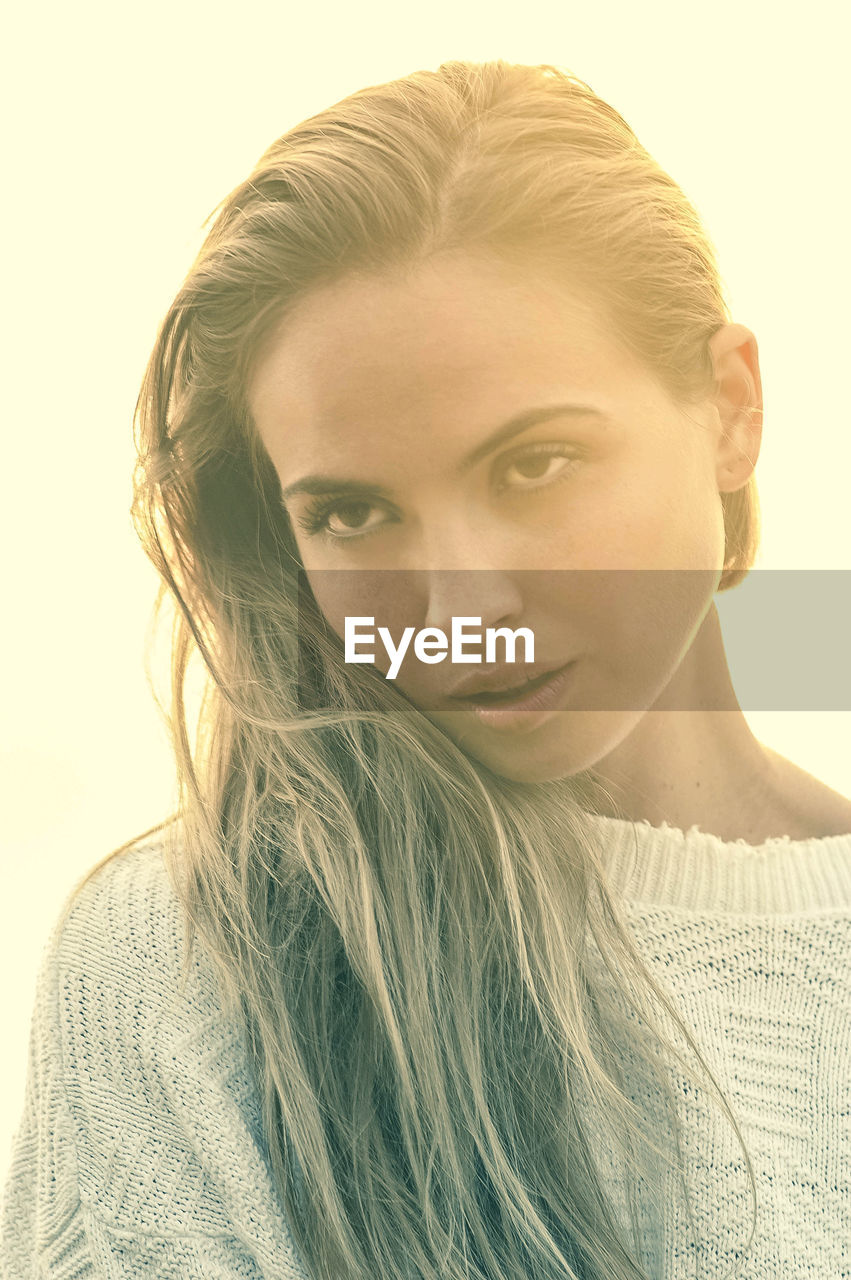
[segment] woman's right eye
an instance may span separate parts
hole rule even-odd
[[[321,501],[307,508],[297,521],[300,527],[311,536],[322,535],[331,540],[344,541],[366,536],[382,526],[386,521],[380,521],[367,524],[366,519],[370,511],[378,511],[374,504],[364,500],[352,500]],[[338,520],[341,528],[335,530],[331,524],[331,520]]]

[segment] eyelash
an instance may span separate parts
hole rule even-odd
[[[382,521],[379,525],[360,533],[336,534],[326,527],[328,518],[340,508],[358,504],[367,505],[371,508],[378,504],[368,503],[366,499],[348,498],[339,498],[320,500],[308,506],[297,520],[298,526],[310,536],[320,535],[332,542],[343,543],[362,539],[368,537],[384,528],[387,522]],[[512,454],[507,455],[501,460],[507,468],[517,461],[535,456],[562,457],[570,461],[578,461],[578,452],[568,446],[558,443],[529,446]],[[536,493],[548,489],[571,474],[573,467],[566,467],[552,479],[527,486],[501,486],[498,492],[503,493],[506,487],[516,489],[523,493]]]

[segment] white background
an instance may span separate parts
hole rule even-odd
[[[760,568],[850,568],[848,361],[849,336],[847,9],[835,0],[798,5],[619,0],[618,4],[435,2],[409,9],[400,3],[255,4],[58,4],[18,5],[6,26],[3,224],[3,536],[6,609],[2,637],[4,688],[2,922],[5,1027],[0,1096],[0,1173],[22,1104],[27,1035],[36,966],[49,928],[74,881],[111,848],[162,818],[173,806],[172,761],[142,670],[142,649],[155,583],[129,522],[133,406],[156,327],[202,239],[201,223],[273,139],[296,122],[360,87],[458,57],[556,63],[577,73],[619,110],[696,203],[717,245],[735,317],[755,330],[760,342],[766,402],[764,442],[757,470],[765,523]],[[758,735],[848,796],[851,792],[850,712],[750,716]]]

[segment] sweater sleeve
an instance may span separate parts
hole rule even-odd
[[[57,1005],[57,957],[60,931],[55,927],[42,954],[31,1021],[23,1111],[12,1145],[12,1159],[0,1213],[0,1259],[4,1280],[33,1280],[47,1276],[52,1280],[81,1280],[98,1274],[91,1260],[78,1188],[74,1127],[64,1087]]]
[[[42,960],[31,1027],[25,1101],[0,1215],[0,1261],[5,1280],[179,1280],[306,1280],[271,1179],[256,1096],[239,1025],[223,1008],[209,961],[196,957],[184,987],[180,981],[184,951],[182,917],[157,849],[145,848],[116,857],[87,882],[55,926]]]

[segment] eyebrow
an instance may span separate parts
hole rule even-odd
[[[593,406],[577,404],[556,404],[529,409],[505,422],[480,443],[461,460],[458,470],[462,473],[470,469],[501,445],[534,426],[557,417],[570,416],[578,418],[595,418],[602,426],[610,423],[608,416]],[[292,483],[282,490],[281,499],[283,503],[297,494],[319,495],[333,492],[339,494],[368,493],[387,498],[391,497],[391,491],[383,486],[326,475],[312,474]]]

